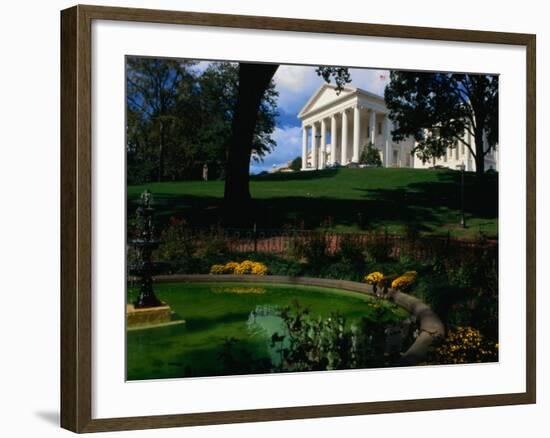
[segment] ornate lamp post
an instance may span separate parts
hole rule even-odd
[[[461,172],[460,193],[460,206],[461,210],[460,221],[460,227],[462,228],[466,228],[466,225],[464,209],[464,182],[465,168],[465,164],[463,163],[461,164],[456,166]]]

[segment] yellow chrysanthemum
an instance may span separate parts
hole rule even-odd
[[[458,327],[454,330],[449,332],[445,341],[436,351],[439,357],[440,363],[451,363],[456,364],[482,362],[497,355],[498,348],[498,344],[493,344],[484,340],[483,335],[477,329],[470,327]]]
[[[377,284],[384,278],[384,275],[380,272],[376,272],[378,271],[368,274],[365,278],[365,280],[367,283],[372,285]]]
[[[225,264],[225,273],[228,274],[232,274],[236,271],[235,270],[239,265],[239,263],[235,262],[229,262]]]
[[[217,275],[224,274],[225,272],[225,265],[215,264],[216,265],[212,265],[210,269],[210,273],[213,274]]]
[[[393,289],[402,290],[408,289],[411,285],[415,283],[417,278],[417,271],[409,271],[398,277],[392,282],[391,286]]]
[[[253,265],[252,269],[251,274],[256,275],[267,275],[268,271],[267,267],[264,264],[257,262]]]

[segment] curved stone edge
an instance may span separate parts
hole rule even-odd
[[[406,366],[414,365],[425,359],[429,349],[436,340],[442,339],[445,335],[445,327],[439,318],[428,305],[416,297],[391,289],[385,299],[392,301],[412,315],[418,323],[420,332],[415,341],[401,357],[399,364]],[[289,284],[334,288],[376,296],[371,285],[351,281],[308,277],[298,277],[269,275],[265,276],[224,274],[220,275],[204,274],[182,274],[154,276],[155,282],[161,283],[180,282],[239,282]]]

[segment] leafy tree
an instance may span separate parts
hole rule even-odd
[[[208,165],[210,178],[223,176],[227,162],[228,146],[232,131],[232,124],[237,98],[239,66],[235,63],[211,63],[202,73],[192,68],[194,63],[162,59],[129,58],[127,66],[127,138],[128,182],[133,183],[168,179],[175,180],[200,178],[204,163]],[[277,113],[276,104],[277,93],[273,83],[269,83],[261,101],[254,133],[251,155],[253,160],[260,160],[277,145],[270,135],[274,130]]]
[[[448,147],[455,148],[460,142],[469,149],[475,160],[477,175],[482,176],[484,172],[484,160],[487,153],[495,148],[498,140],[498,77],[490,75],[461,74],[451,73],[430,73],[399,71],[393,71],[390,75],[390,82],[385,90],[385,102],[390,111],[390,117],[395,123],[395,128],[392,132],[393,140],[400,141],[411,135],[418,142],[414,152],[424,161],[441,157]],[[469,140],[472,136],[475,140],[475,144]],[[465,133],[471,134],[467,139]]]
[[[289,168],[291,169],[295,171],[300,171],[302,167],[302,158],[298,156],[299,157],[297,157],[291,161]]]
[[[237,100],[232,125],[232,133],[228,151],[227,174],[224,195],[226,206],[226,222],[233,225],[246,225],[251,223],[251,199],[249,187],[249,166],[255,138],[256,125],[259,121],[258,113],[261,107],[262,98],[265,94],[279,66],[274,64],[240,63],[239,68]],[[327,83],[332,77],[336,84],[338,93],[351,80],[348,70],[344,68],[320,66],[316,71]]]
[[[361,164],[365,164],[380,167],[382,166],[382,160],[381,162],[380,154],[377,148],[375,148],[372,142],[368,142],[363,149],[359,161]]]
[[[189,69],[192,63],[188,61],[183,61],[135,57],[128,57],[127,62],[127,108],[129,165],[133,164],[132,160],[140,156],[144,162],[149,161],[149,167],[155,158],[157,162],[154,167],[156,171],[155,179],[159,181],[163,180],[165,176],[166,149],[171,137],[172,139],[178,116],[175,111],[178,101],[185,99],[189,96],[181,92],[181,84],[192,75]],[[145,169],[146,172],[153,169]]]

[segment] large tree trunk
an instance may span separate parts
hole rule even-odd
[[[476,166],[476,174],[479,181],[483,180],[484,172],[485,171],[484,167],[485,157],[484,152],[483,131],[481,128],[477,128],[474,133],[475,134],[476,152],[475,160]]]
[[[232,123],[232,135],[228,146],[227,169],[224,194],[225,214],[225,221],[228,225],[237,226],[249,226],[253,220],[253,216],[249,186],[249,170],[254,133],[260,104],[267,88],[279,65],[239,63],[239,74],[238,95]]]

